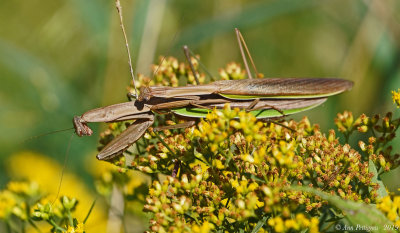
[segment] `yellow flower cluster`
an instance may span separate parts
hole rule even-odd
[[[392,197],[390,196],[386,196],[378,200],[377,207],[380,210],[386,215],[388,219],[394,223],[399,229],[400,227],[400,196],[396,196]]]
[[[209,223],[210,222],[204,221],[202,225],[193,224],[191,227],[191,231],[194,233],[207,233],[211,232],[214,228],[214,225]]]
[[[355,119],[351,112],[345,111],[342,115],[340,112],[335,120],[335,123],[340,131],[344,134],[346,142],[348,142],[351,135],[357,131],[363,134],[371,133],[367,141],[359,141],[359,147],[365,154],[364,158],[368,158],[371,162],[372,160],[380,173],[380,171],[387,172],[400,166],[400,157],[397,155],[392,153],[392,147],[389,143],[395,138],[396,131],[400,126],[400,119],[393,119],[393,115],[390,111],[383,117],[376,115],[372,117],[368,117],[364,114]],[[366,138],[364,134],[362,138]]]
[[[67,233],[83,233],[85,232],[84,228],[85,229],[83,224],[81,223],[79,223],[76,227],[70,226],[69,227],[68,226]]]
[[[15,198],[14,197],[13,193],[7,190],[5,190],[0,192],[0,219],[7,219],[9,216],[13,211],[17,203]]]
[[[392,98],[394,103],[397,104],[397,107],[400,108],[400,89],[398,89],[397,93],[396,91],[392,91]]]
[[[26,201],[40,197],[41,193],[40,193],[38,184],[34,182],[18,181],[12,181],[7,184],[7,189],[0,191],[0,219],[8,219],[12,215],[13,215],[24,221],[28,220],[29,216],[28,217],[27,210],[28,206]]]
[[[298,232],[304,229],[309,229],[309,233],[315,233],[319,232],[318,227],[319,222],[318,218],[312,217],[314,218],[308,219],[304,214],[300,213],[296,215],[294,219],[284,219],[278,216],[279,217],[270,218],[268,221],[268,225],[269,225],[274,228],[275,232],[288,232],[292,230]]]
[[[319,208],[329,203],[311,194],[283,189],[293,184],[314,187],[330,193],[339,195],[345,199],[368,202],[375,201],[377,186],[371,180],[368,165],[355,150],[348,145],[340,145],[333,130],[326,138],[316,126],[312,126],[306,118],[299,122],[284,122],[284,127],[277,124],[260,122],[250,113],[243,112],[226,106],[221,110],[214,110],[196,126],[187,129],[183,132],[166,132],[163,143],[151,144],[152,137],[147,138],[145,142],[149,142],[146,156],[136,155],[131,167],[144,172],[170,174],[164,182],[154,181],[146,200],[145,210],[154,213],[154,217],[150,222],[151,232],[158,232],[162,229],[167,232],[189,228],[195,223],[206,222],[213,225],[217,229],[228,229],[238,227],[250,219],[265,215],[282,216],[281,225],[278,218],[271,218],[270,225],[263,230],[278,232],[282,229],[310,228],[315,233],[318,223],[312,216],[317,215]],[[291,224],[297,220],[289,218],[300,204],[309,214],[296,216],[303,224]],[[359,191],[359,186],[372,188],[370,192]],[[250,227],[245,229],[252,231]]]
[[[246,77],[246,72],[245,70],[241,68],[240,64],[233,62],[229,63],[228,63],[224,69],[221,68],[219,71],[219,74],[222,80],[230,80],[245,79]]]
[[[154,65],[151,67],[152,71],[154,77],[152,78],[139,74],[138,76],[137,89],[146,86],[152,86],[157,85],[177,87],[181,82],[186,83],[194,85],[197,84],[194,76],[189,65],[183,62],[179,62],[176,58],[172,57],[162,57],[162,55],[159,59],[159,65]],[[205,73],[198,73],[199,64],[197,60],[192,57],[191,60],[192,63],[200,83],[204,83],[205,79]],[[134,93],[133,84],[128,88],[129,93]],[[198,55],[196,59],[199,59]]]
[[[0,218],[5,219],[13,222],[16,216],[19,220],[27,221],[26,230],[28,233],[33,228],[27,220],[35,219],[38,221],[42,221],[50,217],[61,219],[66,215],[64,206],[59,197],[72,196],[79,197],[79,205],[74,205],[73,213],[73,217],[82,221],[86,216],[94,199],[93,195],[80,178],[68,172],[64,172],[62,187],[58,196],[56,196],[59,185],[62,168],[58,163],[43,155],[29,151],[25,151],[14,154],[9,157],[8,166],[9,175],[20,181],[11,181],[7,184],[6,189],[0,191]],[[87,230],[95,232],[104,232],[106,221],[106,216],[101,202],[97,202],[96,208],[92,211],[88,221]],[[47,224],[37,224],[37,227],[44,232],[48,232],[51,226]],[[74,201],[68,201],[63,204],[71,205]],[[60,227],[67,229],[64,222]]]
[[[8,183],[7,189],[0,191],[0,220],[3,220],[13,226],[18,219],[18,223],[24,222],[31,225],[31,227],[38,228],[32,221],[46,221],[53,227],[58,229],[58,232],[65,232],[66,228],[70,232],[83,233],[83,222],[79,225],[73,225],[71,213],[75,209],[78,201],[74,198],[70,199],[64,196],[60,199],[55,200],[54,197],[44,196],[37,183],[24,181],[13,181]],[[60,226],[60,222],[65,222],[67,218],[71,220],[70,225],[65,226],[65,229]],[[25,231],[28,226],[24,226],[22,231]]]

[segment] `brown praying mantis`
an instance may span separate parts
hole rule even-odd
[[[74,116],[74,126],[78,136],[91,135],[93,131],[87,126],[87,122],[112,122],[128,120],[137,120],[124,131],[103,148],[96,157],[100,160],[108,160],[121,153],[138,140],[154,122],[154,112],[168,110],[175,114],[190,118],[204,117],[211,108],[221,108],[224,104],[228,103],[233,107],[249,111],[257,117],[262,119],[279,117],[307,110],[322,104],[328,96],[335,95],[351,88],[353,83],[347,80],[328,78],[266,78],[264,79],[224,80],[203,85],[179,87],[148,87],[142,88],[141,94],[137,100],[108,106],[91,110],[80,116]],[[174,127],[187,127],[194,123],[190,122],[176,125]]]
[[[77,136],[92,135],[92,131],[86,124],[90,122],[112,122],[130,120],[136,120],[123,132],[115,138],[100,151],[96,157],[100,160],[108,160],[120,154],[139,139],[154,122],[154,113],[165,111],[191,119],[204,117],[212,108],[222,108],[224,104],[228,103],[233,107],[248,111],[260,119],[276,118],[296,113],[310,109],[319,105],[326,101],[327,97],[338,94],[351,88],[354,83],[346,80],[331,78],[265,78],[261,79],[223,80],[213,82],[208,84],[178,87],[154,86],[141,88],[140,94],[136,100],[112,105],[91,110],[80,116],[75,116],[73,121]],[[188,127],[194,124],[193,120],[172,126],[160,127],[164,129]]]
[[[277,118],[307,110],[315,107],[326,101],[327,97],[338,94],[352,88],[353,83],[347,80],[332,78],[272,78],[252,79],[243,50],[244,46],[256,73],[258,73],[241,33],[236,29],[239,46],[249,79],[235,80],[220,80],[208,84],[176,87],[158,86],[142,87],[138,96],[132,101],[89,110],[80,116],[75,116],[73,120],[75,131],[78,136],[92,135],[92,131],[86,123],[93,122],[113,122],[129,120],[137,120],[124,131],[116,137],[101,150],[96,157],[100,160],[109,160],[120,154],[138,140],[154,122],[154,113],[165,111],[184,117],[190,121],[172,126],[156,127],[155,130],[189,127],[194,124],[194,119],[204,117],[212,108],[221,108],[226,104],[238,109],[249,111],[259,119]],[[117,3],[117,8],[120,15],[121,25],[125,38],[133,82],[135,86],[128,45],[120,11]],[[197,80],[195,71],[188,58],[193,74]]]

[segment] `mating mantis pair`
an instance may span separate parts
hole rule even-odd
[[[135,90],[135,100],[90,110],[80,116],[75,116],[73,120],[75,131],[78,136],[92,135],[92,131],[86,124],[90,122],[112,122],[130,120],[137,120],[124,131],[104,147],[96,157],[100,160],[109,160],[120,154],[139,139],[154,122],[154,112],[167,111],[191,120],[185,123],[169,126],[159,127],[154,130],[189,127],[194,124],[193,119],[205,117],[212,108],[221,108],[228,103],[233,107],[248,111],[260,119],[276,118],[307,110],[322,104],[328,96],[334,95],[350,89],[354,83],[346,80],[330,78],[323,79],[317,78],[275,78],[253,79],[244,52],[243,45],[257,75],[258,73],[245,42],[240,32],[236,28],[236,33],[240,49],[249,79],[237,80],[223,80],[203,85],[176,87],[155,86],[142,88],[138,97],[132,68],[128,42],[122,18],[122,10],[119,0],[115,1],[127,50],[131,74]],[[198,85],[199,84],[187,47],[184,45],[184,51]]]
[[[353,82],[345,80],[332,78],[263,78],[261,79],[221,80],[207,84],[190,86],[174,87],[158,86],[142,87],[140,94],[134,101],[125,102],[91,110],[80,116],[75,116],[73,121],[76,133],[80,136],[91,135],[92,131],[86,124],[90,122],[112,122],[130,120],[137,120],[124,131],[103,148],[96,157],[100,160],[108,160],[120,154],[139,139],[154,122],[154,112],[167,111],[192,120],[185,123],[174,125],[173,128],[181,128],[190,126],[194,124],[193,119],[205,117],[212,108],[221,108],[228,103],[233,107],[248,111],[260,119],[276,118],[296,113],[310,109],[319,105],[326,101],[327,97],[338,94],[352,88]],[[242,51],[242,46],[239,37],[245,42],[237,29],[238,40]],[[251,77],[243,51],[242,52],[249,77]],[[172,128],[170,125],[161,129]],[[194,76],[196,71],[192,70]],[[251,57],[248,52],[251,61]]]

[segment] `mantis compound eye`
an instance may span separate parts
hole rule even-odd
[[[138,98],[139,101],[143,101],[144,100],[148,101],[150,99],[151,95],[151,90],[147,87],[141,87],[140,90],[140,94]]]

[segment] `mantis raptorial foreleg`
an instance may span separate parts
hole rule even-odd
[[[101,150],[97,156],[98,160],[108,160],[119,154],[139,139],[144,133],[154,122],[154,116],[150,109],[150,105],[141,104],[135,100],[131,102],[122,103],[100,108],[94,109],[87,112],[80,116],[75,116],[73,122],[77,135],[81,136],[92,135],[92,130],[87,125],[88,122],[111,122],[129,120],[137,120],[131,124],[128,128],[114,139]]]
[[[114,157],[119,154],[125,150],[134,143],[140,138],[141,138],[146,131],[154,122],[154,115],[151,113],[145,113],[136,116],[141,118],[137,120],[133,123],[125,130],[104,147],[98,154],[96,157],[100,160],[108,160]]]
[[[133,116],[144,113],[150,112],[150,106],[142,104],[136,101],[131,101],[133,102],[128,102],[116,104],[105,107],[93,109],[88,111],[81,116],[74,116],[73,122],[77,136],[90,136],[92,133],[92,131],[87,125],[88,122],[107,122],[120,121],[132,119]],[[133,118],[134,120],[139,118]]]
[[[75,116],[73,122],[77,135],[81,136],[92,135],[92,130],[87,125],[88,122],[111,122],[129,120],[137,120],[102,149],[96,157],[100,160],[108,160],[119,154],[139,139],[154,122],[154,116],[151,110],[157,110],[178,108],[199,103],[199,104],[222,103],[227,102],[227,100],[220,99],[200,100],[193,100],[197,98],[190,98],[187,100],[175,100],[171,99],[167,102],[152,105],[150,104],[146,104],[135,101],[117,104],[101,108],[94,109],[87,112],[80,116]],[[188,127],[194,124],[194,121],[190,121],[185,123],[172,126],[168,126],[157,128],[157,130]]]

